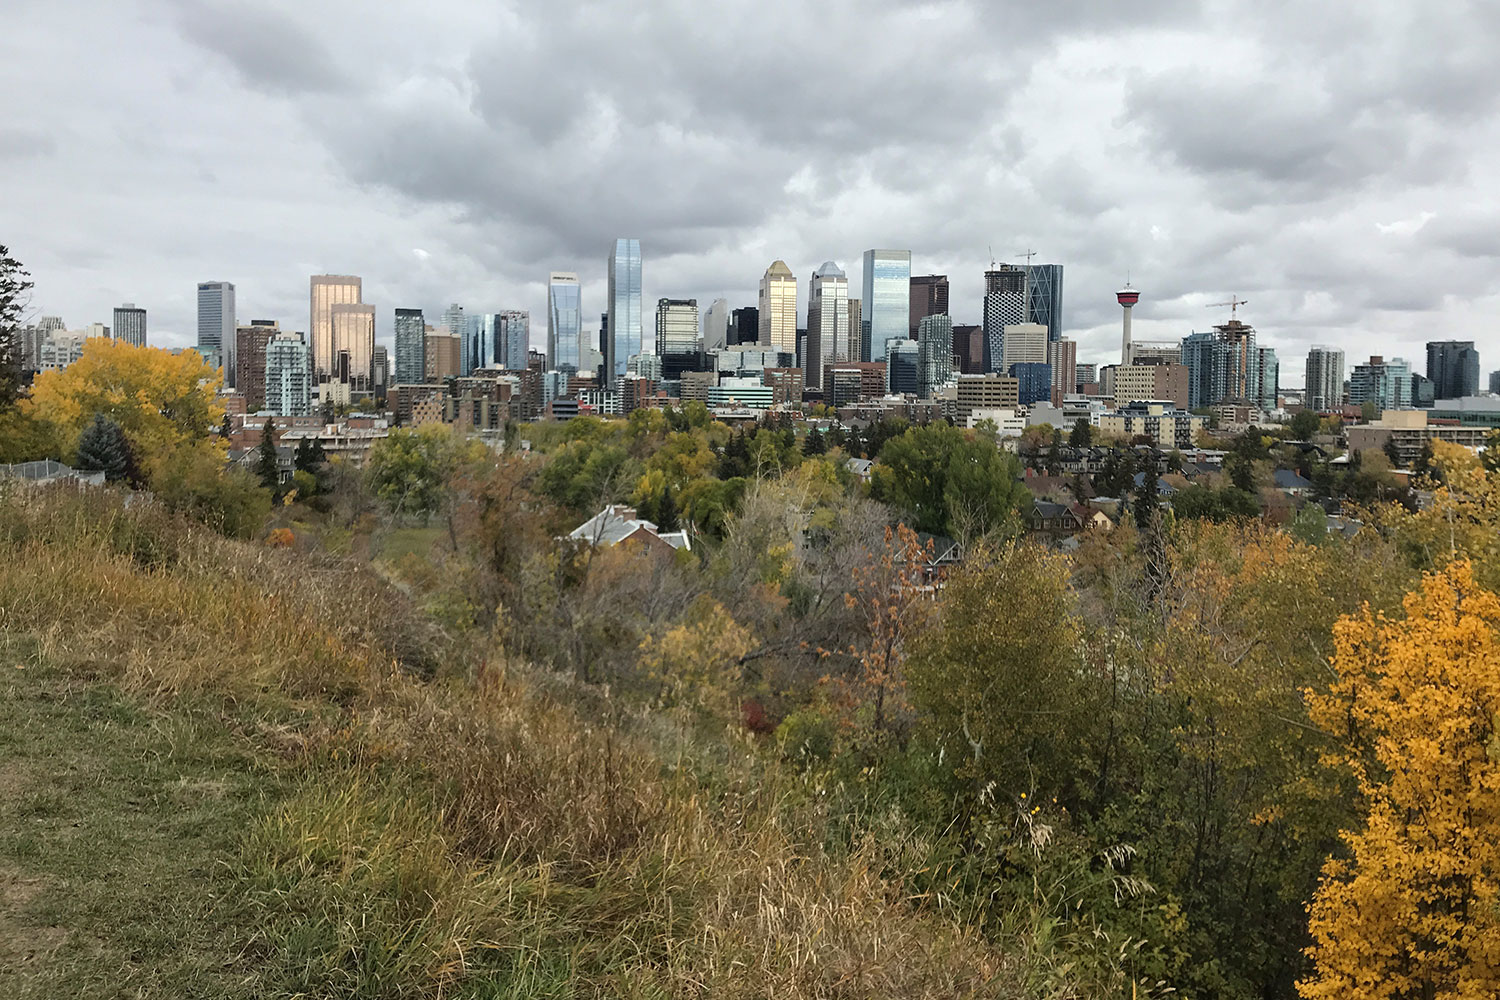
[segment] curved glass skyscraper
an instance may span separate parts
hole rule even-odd
[[[640,353],[642,348],[642,256],[639,239],[619,238],[609,257],[607,318],[608,336],[604,345],[606,354],[605,363],[606,372],[611,382],[624,377],[627,373],[626,366],[629,358]]]

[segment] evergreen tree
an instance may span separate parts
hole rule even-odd
[[[221,423],[220,430],[221,438],[227,442],[231,438],[233,429],[230,414],[226,412]]]
[[[828,444],[823,433],[814,429],[809,431],[804,440],[802,450],[804,455],[813,456],[825,454],[828,449]]]
[[[11,255],[7,247],[0,245],[0,413],[14,405],[22,386],[20,338],[20,326],[32,286],[29,275]]]
[[[1134,514],[1137,527],[1143,531],[1148,529],[1158,508],[1158,485],[1157,458],[1154,451],[1142,451],[1138,463],[1138,470],[1143,477],[1134,494]]]
[[[663,489],[656,507],[656,516],[654,520],[660,532],[678,531],[680,527],[677,505],[670,486]]]
[[[263,428],[262,436],[258,449],[259,456],[256,465],[256,474],[262,485],[274,493],[279,489],[280,481],[275,440],[275,427],[273,419],[267,418]]]
[[[79,438],[76,467],[83,471],[103,471],[108,481],[114,482],[125,480],[135,485],[140,479],[129,443],[119,425],[102,414],[96,413],[92,423],[85,428]]]
[[[1068,444],[1072,447],[1078,448],[1089,447],[1092,443],[1092,427],[1086,418],[1079,418],[1073,426],[1069,434]]]

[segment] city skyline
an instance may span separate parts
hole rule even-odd
[[[799,277],[832,258],[858,283],[858,254],[872,246],[911,247],[915,272],[949,275],[954,323],[976,323],[988,259],[1021,263],[1025,248],[1068,268],[1063,331],[1086,361],[1109,361],[1117,333],[1111,292],[1128,278],[1151,290],[1134,317],[1140,340],[1173,339],[1223,320],[1203,307],[1238,293],[1266,344],[1292,360],[1315,344],[1417,358],[1426,339],[1475,339],[1481,352],[1500,298],[1490,277],[1500,238],[1493,211],[1496,184],[1481,166],[1500,145],[1500,129],[1483,42],[1500,23],[1495,9],[1410,11],[1392,2],[1266,20],[1245,0],[1215,6],[1212,19],[1188,4],[1040,16],[1025,50],[999,64],[991,58],[997,26],[971,1],[934,8],[837,6],[866,51],[941,60],[986,84],[958,93],[923,80],[887,108],[860,99],[878,83],[878,60],[806,55],[817,32],[788,32],[789,48],[757,44],[771,27],[735,3],[715,12],[728,25],[688,62],[645,82],[628,105],[611,95],[622,45],[657,54],[670,36],[665,7],[585,19],[528,3],[501,10],[440,2],[421,13],[366,10],[336,51],[322,29],[330,4],[208,8],[146,0],[140,9],[23,4],[6,35],[0,74],[29,100],[8,119],[0,182],[29,196],[13,205],[6,239],[37,279],[34,306],[80,327],[128,300],[150,310],[152,343],[188,347],[194,339],[193,283],[219,276],[238,284],[244,312],[295,329],[307,274],[359,272],[377,309],[377,341],[389,346],[396,306],[437,314],[449,300],[528,310],[537,347],[545,330],[547,268],[578,271],[588,317],[604,301],[603,247],[621,232],[639,237],[649,262],[643,295],[750,304],[766,261],[782,257]],[[795,99],[768,105],[744,82],[759,77],[786,81],[794,99],[816,94],[822,115],[802,122]],[[510,73],[547,74],[558,61],[585,68],[533,100],[520,98]],[[101,74],[50,73],[47,39],[62,33]],[[730,80],[709,71],[733,50],[752,61]],[[520,32],[526,51],[492,59],[498,36]],[[415,155],[430,146],[465,151],[465,156]],[[1420,61],[1432,49],[1444,52],[1440,67]],[[128,249],[108,236],[131,231]],[[1282,379],[1301,382],[1300,361]]]

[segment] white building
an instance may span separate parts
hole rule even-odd
[[[1008,372],[1011,365],[1019,363],[1046,363],[1048,359],[1047,327],[1043,324],[1029,323],[1008,324],[1004,328],[1003,353],[1003,367]]]

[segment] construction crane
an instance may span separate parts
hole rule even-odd
[[[1231,301],[1208,305],[1207,308],[1215,308],[1230,307],[1232,321],[1237,319],[1237,307],[1240,305],[1248,304],[1248,300],[1239,300],[1236,296],[1232,296]]]

